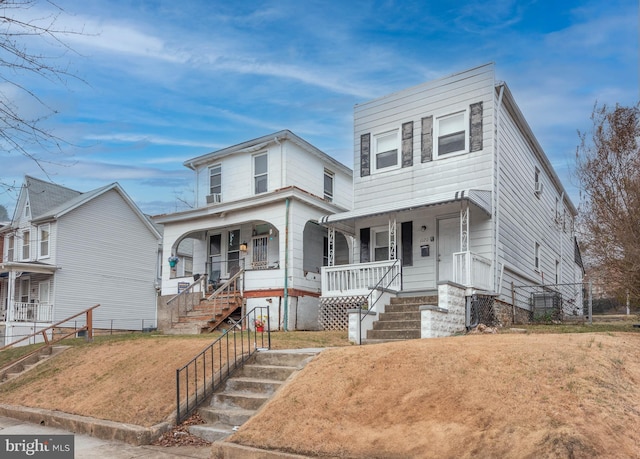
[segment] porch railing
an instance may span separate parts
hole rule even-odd
[[[466,287],[470,287],[485,290],[492,290],[492,273],[491,266],[492,264],[490,260],[470,251],[458,252],[453,254],[453,268],[454,282],[462,285]]]
[[[16,302],[14,305],[14,313],[13,318],[7,318],[17,322],[45,322],[49,323],[53,321],[53,305],[48,303],[32,303]]]
[[[323,267],[321,271],[322,289],[322,295],[327,297],[349,295],[367,295],[371,292],[371,287],[380,284],[384,284],[390,289],[397,290],[401,290],[402,279],[400,273],[401,267],[397,260],[387,260],[381,261],[357,264]]]
[[[255,308],[241,318],[235,327],[224,331],[222,335],[182,367],[176,370],[176,393],[177,399],[176,424],[180,423],[193,413],[218,388],[227,380],[236,369],[241,367],[258,349],[270,349],[271,344],[270,333],[269,306]],[[267,326],[260,331],[249,324],[255,324],[257,319],[261,321]]]
[[[180,317],[185,315],[189,312],[193,310],[196,305],[199,304],[202,299],[205,298],[207,285],[207,277],[206,274],[201,276],[182,291],[167,301],[167,306],[171,311],[171,321],[174,325]]]
[[[393,264],[389,266],[386,273],[382,276],[378,282],[370,291],[366,298],[365,303],[367,306],[367,310],[364,310],[364,316],[362,307],[358,308],[358,328],[359,326],[358,335],[358,344],[362,345],[362,323],[365,317],[371,312],[375,311],[375,306],[377,302],[381,297],[380,295],[373,301],[373,294],[380,289],[392,289],[392,286],[395,285],[397,280],[401,280],[401,264],[399,260],[393,260]]]

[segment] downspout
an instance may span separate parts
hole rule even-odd
[[[285,245],[284,268],[284,305],[283,330],[288,332],[288,306],[289,308],[288,299],[288,272],[289,250],[289,222],[290,204],[290,200],[288,197],[285,202],[286,207],[285,218]]]
[[[499,147],[500,125],[500,113],[504,89],[504,83],[501,83],[497,105],[496,114],[496,123],[495,148],[496,162],[495,187],[495,209],[494,213],[495,217],[495,236],[494,259],[494,290],[501,292],[501,285],[497,285],[501,280],[498,276],[498,252],[500,233],[499,229],[500,225],[499,221],[500,189],[500,152]]]
[[[563,275],[562,277],[563,269],[563,238],[562,236],[563,232],[564,218],[565,214],[564,209],[564,197],[565,193],[563,190],[561,194],[560,204],[562,211],[562,225],[559,225],[559,236],[560,254],[558,272],[558,279],[556,283],[563,284]],[[558,214],[560,210],[559,208]]]

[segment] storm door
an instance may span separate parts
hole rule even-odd
[[[451,281],[454,279],[453,272],[453,254],[460,251],[460,220],[458,216],[454,218],[448,218],[438,219],[437,224],[438,239],[437,240],[437,260],[438,282],[445,281]]]

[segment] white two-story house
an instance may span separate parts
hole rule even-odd
[[[354,114],[354,202],[352,210],[325,216],[320,221],[329,231],[329,266],[323,269],[322,303],[327,320],[345,324],[345,310],[375,301],[373,290],[384,291],[389,296],[429,296],[447,285],[459,286],[462,298],[481,293],[492,295],[502,304],[512,304],[512,285],[535,284],[573,284],[582,281],[582,267],[576,249],[574,227],[576,209],[504,82],[496,81],[493,64],[487,64],[357,105]],[[431,301],[442,311],[450,310],[442,296]],[[339,242],[346,239],[354,251],[341,254]],[[386,299],[374,307],[381,313]]]
[[[97,304],[101,305],[93,311],[93,327],[97,329],[118,330],[138,330],[156,327],[157,269],[161,236],[150,221],[116,182],[112,184],[84,193],[32,177],[27,176],[21,189],[12,222],[0,229],[0,236],[5,240],[0,267],[0,331],[3,343],[7,344],[64,320]],[[59,325],[63,327],[81,327],[85,325],[83,316]]]
[[[155,216],[154,221],[163,227],[162,296],[168,303],[168,315],[175,318],[182,313],[172,298],[191,284],[206,277],[207,295],[239,276],[243,285],[234,288],[234,295],[241,294],[244,311],[257,306],[268,306],[271,329],[317,329],[320,288],[320,273],[322,266],[327,264],[326,242],[327,230],[317,223],[322,215],[350,210],[352,202],[352,171],[287,129],[188,160],[183,164],[194,172],[195,206],[187,211]]]

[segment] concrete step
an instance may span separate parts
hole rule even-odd
[[[421,326],[421,320],[419,319],[417,320],[392,320],[380,321],[374,322],[373,326],[373,330],[390,330],[415,329],[420,330]]]
[[[393,297],[389,300],[392,305],[399,304],[438,304],[438,298],[437,294],[435,295],[423,295],[417,296],[397,297]]]
[[[188,427],[188,431],[192,434],[212,443],[230,436],[234,431],[234,427],[227,424],[219,423],[212,424],[207,424],[193,425]]]
[[[232,378],[227,381],[226,388],[232,392],[246,392],[268,394],[272,394],[276,392],[283,383],[280,381],[264,379],[246,378],[239,377],[237,378]]]
[[[210,424],[220,423],[224,425],[231,426],[241,425],[249,419],[255,412],[255,410],[235,409],[231,409],[209,406],[205,406],[198,409],[198,412],[201,417]]]
[[[272,365],[281,366],[298,367],[305,364],[317,354],[314,352],[297,351],[293,350],[294,351],[275,351],[259,352],[255,358],[255,363],[261,365]]]
[[[225,389],[223,393],[214,394],[211,404],[214,406],[224,408],[239,408],[247,410],[257,410],[268,400],[271,394],[242,392],[232,392]]]
[[[260,379],[267,379],[279,381],[285,381],[297,368],[289,366],[263,365],[250,364],[246,365],[238,371],[238,376]]]
[[[380,339],[389,340],[391,339],[396,340],[412,339],[416,339],[421,337],[421,329],[404,329],[402,330],[371,330],[367,331],[366,340]]]
[[[380,313],[378,321],[388,321],[409,320],[420,320],[422,314],[418,311],[413,312],[388,312]]]

